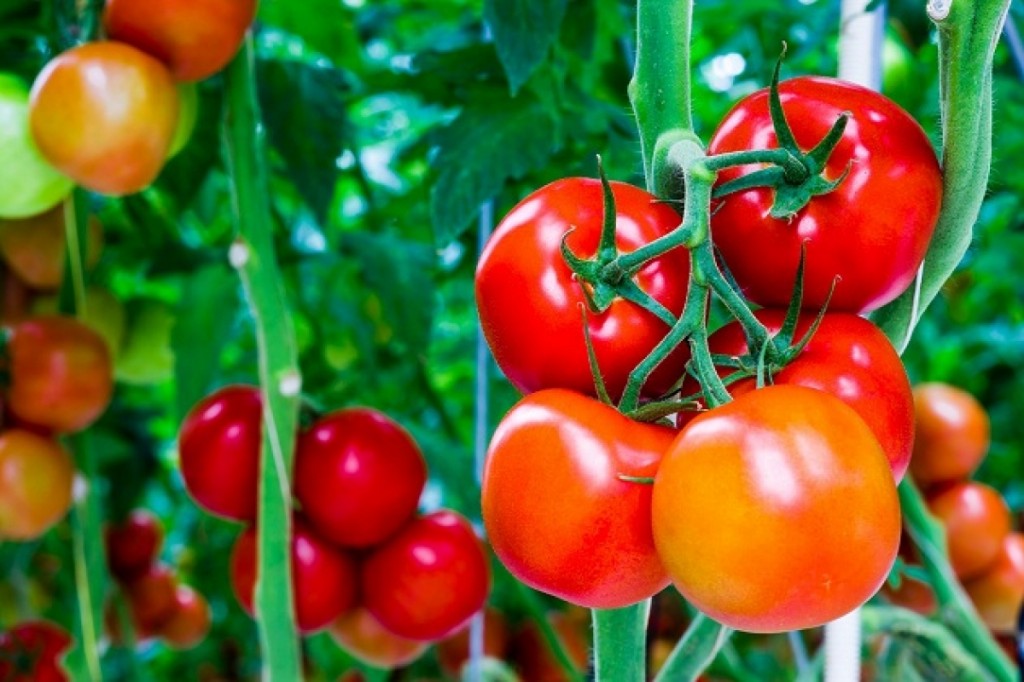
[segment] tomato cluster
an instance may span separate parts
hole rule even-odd
[[[375,656],[398,662],[419,654],[428,642],[438,640],[464,625],[485,603],[490,584],[489,564],[483,548],[468,520],[448,509],[418,516],[417,506],[428,475],[424,459],[415,441],[401,426],[375,409],[345,408],[325,415],[299,433],[295,456],[294,495],[301,511],[294,511],[291,559],[295,612],[299,631],[309,634],[329,627],[338,642],[373,661]],[[251,615],[257,578],[257,536],[258,482],[262,436],[262,398],[257,387],[239,385],[222,388],[198,403],[185,418],[179,433],[180,465],[186,488],[199,505],[214,515],[248,524],[236,541],[231,560],[231,579],[238,600]]]
[[[68,633],[60,627],[48,621],[26,621],[0,633],[0,680],[7,682],[65,682],[69,679],[60,666],[60,660],[71,647],[72,640]]]

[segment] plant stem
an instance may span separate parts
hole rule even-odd
[[[268,184],[265,167],[265,142],[257,101],[252,36],[226,71],[227,110],[225,135],[238,237],[229,254],[233,265],[237,268],[255,321],[263,406],[264,429],[258,511],[258,576],[254,599],[260,640],[265,664],[264,679],[286,682],[303,679],[293,609],[291,569],[291,512],[290,477],[301,387],[294,334],[273,246]]]
[[[616,609],[593,609],[593,616],[595,660],[595,682],[643,682],[646,678],[646,630],[652,600],[647,599],[630,606]]]
[[[513,583],[518,587],[523,601],[526,605],[531,618],[540,631],[542,638],[555,658],[563,673],[570,682],[582,682],[583,678],[572,659],[569,655],[559,634],[552,625],[544,605],[533,590],[517,580]],[[506,570],[502,564],[498,563],[502,570]]]
[[[702,613],[698,613],[656,677],[654,682],[692,682],[710,665],[718,652],[728,639],[732,631]]]

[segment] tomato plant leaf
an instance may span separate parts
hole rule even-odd
[[[567,0],[484,0],[484,18],[494,37],[495,47],[508,79],[510,91],[515,94],[539,64],[544,61],[550,48],[557,37],[566,9]]]
[[[361,42],[356,28],[353,13],[344,4],[335,0],[303,0],[303,2],[262,2],[259,7],[259,18],[270,25],[299,37],[311,48],[331,60],[335,65],[353,68],[359,63]]]

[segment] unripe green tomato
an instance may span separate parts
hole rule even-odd
[[[46,161],[37,148],[29,131],[28,116],[29,90],[19,78],[10,74],[0,73],[0,189],[0,218],[24,218],[44,212],[64,199],[73,190],[73,182],[55,169]]]
[[[139,385],[150,385],[162,382],[171,378],[174,368],[175,357],[171,342],[172,331],[176,322],[175,316],[169,306],[157,301],[144,301],[131,313],[129,327],[119,355],[115,363],[115,376],[121,382]]]
[[[177,87],[179,97],[180,107],[177,124],[168,155],[168,159],[177,155],[188,143],[194,130],[198,113],[198,92],[195,83],[179,83]]]
[[[124,306],[110,291],[97,287],[90,287],[86,292],[86,309],[77,316],[79,320],[101,336],[106,343],[112,359],[117,359],[123,341],[126,323]],[[58,296],[37,297],[31,306],[33,315],[58,314]]]
[[[886,27],[882,53],[882,92],[905,108],[914,109],[921,95],[921,85],[917,78],[915,64],[916,58],[899,29],[890,23]]]

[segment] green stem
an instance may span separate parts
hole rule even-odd
[[[646,678],[646,630],[652,601],[648,599],[626,607],[615,609],[593,609],[595,665],[595,682],[643,682]]]
[[[537,626],[546,644],[569,682],[582,682],[583,678],[567,651],[564,642],[549,620],[545,605],[540,600],[533,590],[515,579],[514,583],[518,588],[532,620]]]
[[[264,426],[258,516],[258,576],[255,593],[255,611],[265,667],[264,680],[287,682],[302,679],[293,605],[290,555],[291,515],[290,477],[301,387],[294,334],[273,244],[268,182],[265,166],[265,142],[257,100],[251,36],[225,73],[227,98],[225,137],[238,235],[229,257],[238,270],[255,321],[261,385],[264,409]]]
[[[703,614],[698,613],[656,677],[654,682],[692,682],[709,666],[731,634],[731,630]]]

